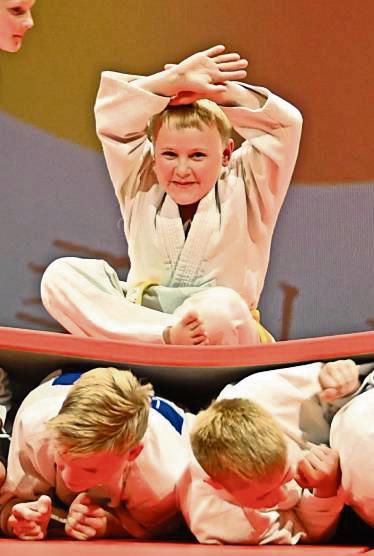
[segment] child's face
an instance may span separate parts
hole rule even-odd
[[[198,202],[213,188],[221,172],[223,166],[227,166],[233,147],[233,140],[229,141],[227,145],[223,145],[221,137],[215,125],[210,126],[203,124],[203,129],[189,128],[178,129],[162,124],[155,142],[155,169],[159,184],[178,205],[190,205]]]
[[[266,508],[270,508],[276,506],[287,498],[287,489],[284,485],[292,479],[293,474],[288,464],[286,470],[275,472],[262,481],[251,481],[237,476],[231,475],[219,479],[219,481],[210,479],[208,481],[216,490],[224,488],[231,495],[235,502],[244,507],[255,509]]]
[[[101,485],[107,485],[120,484],[125,469],[130,461],[136,458],[141,450],[132,449],[125,455],[107,451],[78,455],[71,454],[67,451],[61,450],[57,447],[55,459],[56,466],[64,483],[69,490],[73,492],[82,492]]]
[[[21,48],[24,35],[34,24],[31,12],[31,10],[36,0],[0,0],[0,49],[10,52],[16,52]]]

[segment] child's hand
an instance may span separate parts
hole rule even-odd
[[[173,104],[185,104],[190,103],[200,98],[208,98],[210,94],[226,91],[224,83],[227,81],[244,79],[246,77],[246,73],[245,69],[248,64],[247,60],[240,58],[239,54],[235,53],[224,53],[225,47],[221,45],[217,45],[205,51],[194,54],[178,64],[168,64],[164,67],[171,70],[175,75],[175,98],[170,102]]]
[[[22,540],[42,540],[46,535],[47,529],[51,514],[52,506],[51,500],[49,496],[43,495],[36,501],[20,503],[16,504],[12,509],[11,515],[8,520],[8,525],[15,536]]]
[[[70,507],[65,527],[65,531],[67,535],[78,540],[87,540],[91,538],[103,537],[105,535],[107,526],[107,513],[103,508],[93,502],[87,494],[81,493],[75,498]]]
[[[335,496],[339,487],[341,478],[341,474],[338,453],[323,444],[312,448],[308,451],[303,459],[299,463],[296,471],[295,480],[302,488],[314,489],[314,494],[319,497],[328,497]]]
[[[319,381],[323,390],[320,394],[320,398],[325,401],[333,401],[348,395],[352,393],[359,388],[360,384],[359,379],[359,368],[352,360],[348,359],[349,360],[340,360],[323,365],[319,375]]]

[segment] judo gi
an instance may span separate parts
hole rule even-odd
[[[323,542],[330,538],[335,531],[344,503],[342,491],[338,492],[336,496],[328,498],[315,497],[308,489],[303,489],[293,480],[287,483],[288,498],[276,507],[262,510],[240,507],[224,489],[217,490],[207,482],[208,477],[191,452],[191,461],[178,485],[178,500],[185,519],[191,530],[198,540],[203,543],[264,544],[287,544]],[[253,400],[271,413],[283,431],[288,449],[288,458],[293,469],[313,442],[317,444],[328,441],[329,433],[329,406],[321,404],[318,394],[321,390],[318,378],[321,367],[321,362],[292,368],[258,373],[246,378],[234,385],[228,385],[219,395],[218,399],[244,398]]]
[[[120,522],[129,537],[139,535],[138,530],[143,537],[158,536],[178,529],[181,521],[175,494],[175,485],[185,468],[187,457],[182,431],[184,419],[183,411],[170,403],[154,397],[150,411],[148,428],[142,440],[144,447],[139,456],[126,467],[124,475],[119,482],[102,486],[108,499],[107,507]],[[71,492],[65,485],[58,468],[55,464],[55,451],[50,432],[46,429],[46,421],[57,415],[71,386],[58,383],[58,379],[52,379],[35,388],[24,400],[18,412],[15,420],[9,456],[7,477],[0,494],[0,522],[3,532],[9,534],[7,522],[13,505],[18,502],[36,500],[42,493],[53,497],[54,504],[67,509],[78,493]]]
[[[193,305],[193,300],[203,306],[212,321],[219,322],[225,344],[246,343],[246,315],[257,308],[269,261],[271,242],[278,215],[289,185],[297,156],[303,119],[297,109],[265,88],[242,85],[267,97],[263,108],[254,109],[244,106],[222,107],[235,129],[244,139],[242,146],[234,152],[228,167],[224,167],[216,184],[200,201],[186,238],[177,203],[158,185],[154,167],[152,143],[147,139],[146,130],[149,119],[167,107],[169,99],[131,86],[134,77],[113,72],[103,72],[95,109],[98,133],[123,218],[131,266],[126,282],[121,282],[113,269],[103,261],[78,259],[70,257],[53,262],[44,274],[41,291],[44,305],[51,315],[73,334],[125,340],[163,343],[163,331],[177,322]],[[142,305],[131,304],[145,282],[148,286],[141,297]]]

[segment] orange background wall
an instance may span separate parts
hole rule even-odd
[[[374,118],[373,70],[374,66],[374,2],[370,0],[287,0],[188,0],[38,0],[35,10],[36,26],[25,42],[24,50],[17,56],[1,54],[1,104],[3,109],[15,116],[82,145],[99,148],[94,132],[91,109],[96,91],[100,69],[108,68],[131,72],[151,72],[161,67],[164,62],[178,60],[190,52],[221,42],[250,59],[248,81],[268,86],[300,107],[305,119],[302,153],[296,169],[295,182],[366,182],[374,177],[374,157],[372,153]]]

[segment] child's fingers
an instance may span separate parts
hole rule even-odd
[[[88,507],[88,511],[85,515],[85,519],[87,519],[93,517],[102,518],[106,516],[106,511],[100,506],[94,505],[92,505]]]
[[[322,391],[320,395],[320,399],[324,401],[333,401],[339,397],[339,391],[335,388],[327,388]]]
[[[86,492],[82,492],[84,493],[81,493],[76,497],[72,503],[72,505],[78,504],[82,504],[86,506],[92,503],[92,501],[88,494]]]
[[[42,495],[34,504],[36,505],[32,507],[34,507],[42,514],[48,514],[51,510],[52,503],[50,497],[46,495]]]
[[[218,55],[225,51],[225,46],[223,45],[216,45],[202,52],[204,54],[209,57],[213,57]]]
[[[36,533],[23,532],[16,536],[21,540],[25,540],[25,541],[29,540],[33,541],[40,540],[44,539],[45,535],[43,531],[39,528],[39,531]]]
[[[68,516],[65,528],[66,533],[71,536],[80,540],[84,540],[93,536],[96,534],[96,531],[90,527],[84,524],[84,520],[87,519],[85,515],[79,512],[75,511],[71,511]]]
[[[247,72],[244,70],[236,70],[238,71],[220,72],[219,76],[219,80],[220,84],[222,82],[236,80],[241,80],[243,79],[247,76]],[[213,89],[213,90],[217,91],[218,89],[218,85],[215,85]],[[226,87],[222,87],[222,92],[224,92]]]
[[[16,504],[12,509],[12,515],[16,518],[21,520],[32,521],[36,521],[41,518],[41,513],[36,510],[25,504]]]
[[[240,59],[240,55],[237,53],[225,53],[227,54],[222,54],[217,56],[214,58],[214,62],[218,64],[229,62],[236,61]]]
[[[30,533],[36,530],[36,529],[40,529],[40,525],[37,522],[33,521],[19,521],[14,523],[13,524],[13,530],[17,530],[21,531],[30,532]]]
[[[230,72],[245,69],[248,65],[248,61],[243,59],[239,59],[241,60],[225,63],[220,63],[218,66],[220,72]]]
[[[311,462],[310,463],[309,458],[304,458],[304,459],[300,461],[297,470],[297,472],[307,479],[311,478],[314,479],[315,477],[315,469]]]
[[[14,526],[12,529],[14,535],[18,538],[25,540],[39,540],[44,538],[44,532],[40,526],[40,525],[34,522],[23,522],[22,524],[18,524],[18,526]]]
[[[96,536],[96,529],[84,524],[80,522],[79,522],[72,525],[74,526],[69,526],[65,528],[66,533],[70,535],[71,536],[73,536],[79,540],[86,540],[95,536]]]
[[[76,514],[79,515],[85,515],[89,513],[89,506],[86,505],[73,502],[73,503],[70,508],[69,513],[69,515],[73,515],[72,516]]]
[[[90,517],[86,516],[82,521],[82,525],[84,525],[96,531],[96,532],[104,527],[106,522],[106,519],[101,516],[99,517]]]

